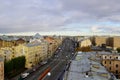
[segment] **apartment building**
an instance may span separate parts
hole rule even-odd
[[[25,43],[25,40],[21,38],[14,37],[10,37],[3,35],[5,36],[1,36],[0,39],[0,48],[8,47],[17,46],[17,45]]]
[[[91,41],[89,40],[91,39],[83,39],[79,41],[79,46],[82,47],[87,47],[92,45]]]
[[[111,46],[115,51],[119,46],[120,48],[120,37],[110,37],[107,42],[108,42],[108,46]]]
[[[101,56],[102,60],[102,63],[106,68],[109,72],[113,73],[116,77],[117,78],[119,78],[120,80],[120,55],[116,54],[105,54]]]
[[[101,36],[96,36],[92,39],[94,40],[92,41],[94,45],[98,46],[102,46],[102,44],[106,44],[107,37]]]

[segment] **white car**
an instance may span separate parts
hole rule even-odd
[[[26,78],[29,74],[30,73],[25,73],[21,74],[22,79],[23,78]]]
[[[48,61],[44,61],[40,63],[43,65],[48,63],[46,62]]]

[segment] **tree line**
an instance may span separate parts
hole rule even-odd
[[[26,61],[25,56],[19,56],[21,57],[17,57],[10,60],[9,61],[5,61],[4,65],[5,75],[13,74],[15,72],[19,71],[20,69],[24,69],[25,67],[25,63]]]

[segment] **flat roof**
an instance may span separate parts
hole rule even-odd
[[[99,63],[99,62],[89,59],[91,57],[95,59],[96,57],[94,52],[89,52],[85,53],[78,53],[78,54],[75,59],[75,60],[72,61],[68,72],[67,80],[107,80],[111,77],[109,72],[105,69],[106,68]],[[86,75],[88,72],[88,76]]]

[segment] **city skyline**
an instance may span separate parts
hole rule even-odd
[[[80,33],[89,35],[90,34],[106,34],[106,35],[111,33],[112,35],[115,34],[119,35],[120,31],[120,22],[119,24],[120,18],[119,20],[120,14],[119,16],[120,4],[119,6],[120,1],[116,0],[92,0],[89,3],[88,0],[44,0],[22,0],[18,1],[14,0],[11,1],[7,0],[0,0],[0,20],[1,18],[0,25],[0,33],[3,34],[22,34],[35,32],[41,32],[41,34],[65,34],[67,33],[71,35],[77,35]]]

